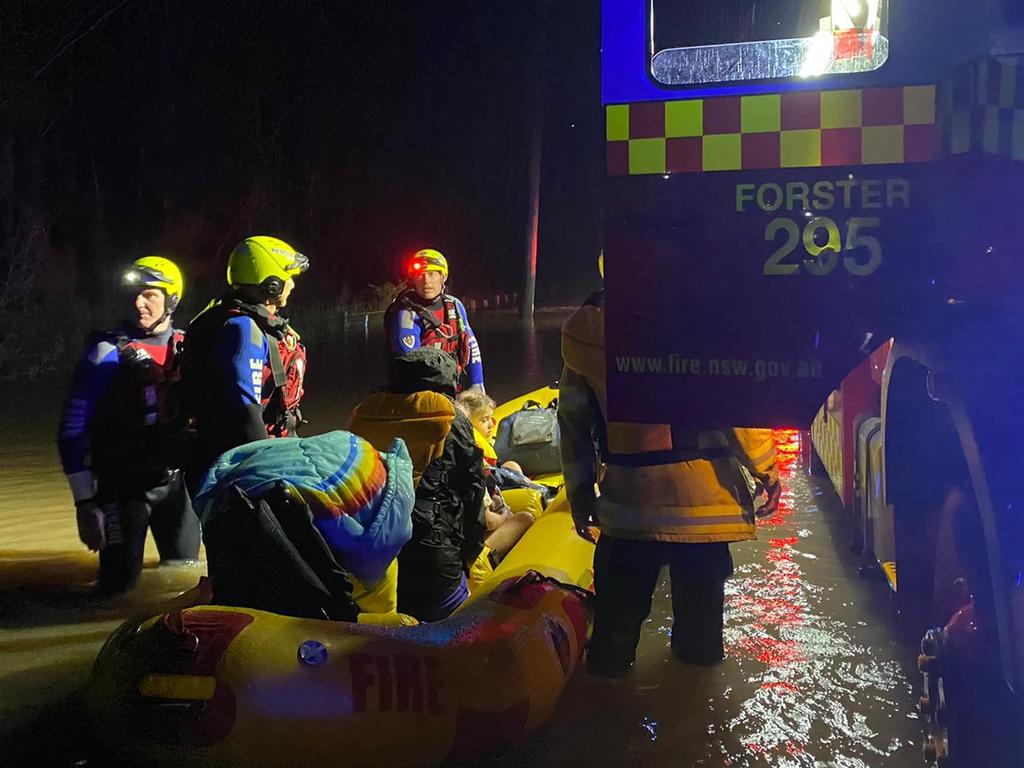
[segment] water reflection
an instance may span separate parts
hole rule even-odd
[[[545,766],[797,766],[918,766],[921,757],[910,741],[917,736],[909,679],[886,626],[884,595],[856,578],[856,562],[847,555],[839,512],[819,481],[802,474],[798,434],[777,434],[787,491],[777,514],[760,524],[760,541],[733,547],[738,571],[728,585],[726,632],[728,660],[716,668],[695,668],[675,662],[668,649],[671,618],[668,578],[661,579],[639,649],[636,675],[616,682],[579,675],[572,680],[551,724],[514,750],[487,757],[486,764]],[[3,412],[0,422],[8,441],[0,445],[4,478],[0,500],[0,741],[19,745],[35,764],[69,765],[88,754],[88,730],[75,697],[102,642],[124,617],[147,610],[193,586],[202,568],[157,568],[151,541],[139,589],[122,599],[97,605],[84,597],[96,560],[78,544],[72,507],[52,444],[63,381],[41,382],[19,413]],[[383,380],[382,337],[371,323],[312,345],[308,434],[342,426],[350,409]],[[519,329],[507,315],[475,321],[484,351],[488,389],[499,401],[554,380],[559,372],[558,316],[541,316],[533,331]]]
[[[146,544],[146,564],[137,589],[120,598],[98,604],[87,596],[96,571],[96,557],[78,542],[73,504],[60,468],[54,442],[59,412],[67,383],[64,375],[30,383],[31,397],[25,397],[25,382],[0,386],[0,403],[18,404],[0,411],[0,466],[4,469],[0,491],[0,744],[19,743],[34,764],[71,764],[89,738],[76,697],[104,640],[125,617],[150,611],[195,585],[206,567],[159,568],[152,538]],[[304,412],[309,422],[303,432],[310,435],[345,426],[351,408],[383,383],[385,356],[381,316],[371,316],[327,335],[315,334],[309,339],[310,367]],[[524,332],[512,313],[486,313],[472,319],[484,354],[488,389],[499,402],[554,381],[560,369],[558,329],[566,313],[540,313],[532,330]]]
[[[676,662],[670,653],[671,604],[667,573],[659,584],[639,648],[636,675],[624,681],[608,681],[581,675],[571,682],[552,725],[505,759],[511,765],[562,766],[570,749],[574,764],[676,766],[783,767],[840,766],[844,768],[917,767],[921,755],[912,742],[918,733],[906,660],[887,630],[884,596],[856,578],[856,561],[846,553],[841,518],[818,480],[805,476],[800,463],[800,436],[793,432],[777,432],[776,437],[786,491],[777,513],[759,525],[759,542],[733,546],[737,573],[727,586],[726,636],[728,660],[714,669],[692,667]]]
[[[783,481],[788,485],[777,513],[761,525],[759,533],[767,542],[754,559],[742,566],[728,586],[729,621],[726,640],[741,674],[758,687],[728,722],[728,727],[751,756],[764,757],[776,765],[817,765],[826,755],[814,753],[826,747],[840,764],[856,768],[878,765],[898,751],[905,741],[885,735],[884,719],[902,709],[909,718],[910,685],[896,660],[879,659],[877,650],[854,639],[855,629],[847,625],[848,614],[856,610],[856,600],[834,605],[833,586],[825,585],[796,560],[802,556],[817,557],[803,548],[813,544],[813,536],[802,537],[795,532],[796,517],[818,514],[808,481],[798,474],[799,438],[795,433],[777,432]],[[721,750],[730,765],[744,765],[744,758]],[[819,734],[828,734],[827,742],[819,744]]]

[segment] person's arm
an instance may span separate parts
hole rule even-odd
[[[486,492],[486,481],[481,451],[476,444],[472,431],[472,427],[468,419],[460,414],[452,423],[451,436],[454,442],[455,459],[456,467],[460,480],[457,486],[463,509],[463,542],[461,550],[461,557],[467,569],[476,559],[482,549],[487,535],[484,505],[484,496]]]
[[[225,413],[225,421],[233,446],[267,438],[268,434],[263,418],[263,373],[269,354],[267,338],[250,317],[240,316],[231,318],[222,328],[218,345],[218,358],[222,367],[221,374],[226,386],[221,404]]]
[[[456,307],[466,334],[469,353],[469,363],[466,370],[469,386],[484,389],[484,375],[481,351],[477,340],[468,320],[468,316],[463,303],[456,298]]]
[[[119,366],[119,354],[116,344],[112,341],[104,339],[90,345],[76,369],[62,415],[59,429],[58,446],[61,462],[75,501],[79,501],[95,496],[95,480],[89,466],[90,453],[89,432],[98,403],[109,387]]]
[[[110,386],[119,364],[119,353],[115,342],[103,339],[90,345],[76,369],[60,422],[58,438],[59,455],[76,507],[80,539],[92,550],[101,549],[105,543],[102,512],[94,500],[97,492],[96,480],[90,467],[91,453],[89,433],[96,411],[97,405]]]
[[[558,416],[562,470],[571,511],[578,535],[588,540],[594,540],[589,528],[597,522],[595,485],[597,481],[600,464],[597,443],[602,418],[596,396],[582,375],[565,366],[559,385]]]
[[[406,308],[401,308],[393,315],[388,333],[391,351],[397,354],[402,354],[421,347],[421,322],[414,312]]]
[[[778,506],[782,491],[776,459],[774,440],[770,429],[735,428],[729,435],[737,456],[754,478],[764,486],[768,502],[757,511],[761,516],[772,515]]]

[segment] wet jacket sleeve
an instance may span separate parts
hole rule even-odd
[[[80,361],[73,378],[71,388],[63,411],[59,429],[58,446],[61,462],[74,498],[76,502],[93,497],[96,493],[95,480],[89,468],[90,455],[89,432],[99,402],[110,386],[119,366],[119,353],[115,343],[108,339],[102,339],[91,344]]]
[[[456,307],[467,336],[466,340],[469,351],[469,362],[466,372],[470,386],[478,386],[483,389],[484,377],[482,358],[478,342],[473,331],[468,322],[468,316],[463,303],[456,298]]]
[[[459,490],[463,511],[463,544],[461,550],[462,561],[467,568],[473,563],[482,550],[486,534],[485,514],[483,505],[486,482],[481,449],[476,445],[470,422],[464,417],[456,417],[452,424],[451,435],[454,442],[455,460],[458,476],[465,479]]]
[[[223,326],[219,341],[217,358],[222,364],[221,377],[226,384],[222,404],[231,430],[234,445],[267,438],[267,433],[263,418],[263,374],[269,353],[266,337],[251,318],[240,316],[232,318]]]
[[[595,485],[598,479],[600,460],[598,451],[599,437],[603,432],[603,419],[596,396],[584,377],[570,368],[564,367],[559,385],[558,420],[560,432],[561,461],[566,490],[571,509],[582,516],[592,514],[596,503]]]
[[[731,438],[739,458],[751,473],[755,477],[770,485],[778,481],[779,474],[776,462],[776,453],[771,429],[760,429],[738,428],[732,430]]]
[[[418,316],[409,309],[401,308],[393,315],[388,333],[389,342],[392,353],[401,354],[419,348],[421,344],[421,328],[422,324]]]

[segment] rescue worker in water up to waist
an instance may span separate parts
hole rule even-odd
[[[175,390],[178,352],[184,334],[173,328],[171,316],[184,293],[180,269],[166,257],[150,256],[136,260],[122,275],[121,286],[126,305],[126,320],[118,330],[93,335],[77,368],[62,415],[58,444],[62,463],[76,505],[79,536],[86,546],[99,552],[98,594],[104,596],[129,590],[136,584],[141,572],[147,527],[151,527],[162,562],[191,561],[199,557],[200,533],[176,458],[182,435]]]
[[[593,541],[592,524],[601,526],[595,554],[595,623],[586,666],[594,674],[613,677],[627,674],[632,668],[642,625],[648,615],[661,564],[669,562],[674,620],[671,643],[674,656],[687,663],[710,665],[723,659],[724,583],[734,570],[728,543],[755,538],[754,477],[767,489],[768,501],[760,513],[771,514],[781,494],[771,430],[737,429],[680,433],[666,425],[607,422],[603,292],[599,292],[567,320],[562,329],[563,370],[558,404],[563,470],[573,516],[579,535]],[[594,492],[599,480],[600,496]]]
[[[254,235],[236,245],[229,257],[226,277],[231,290],[211,304],[191,322],[183,360],[183,384],[190,411],[195,417],[199,441],[189,473],[189,485],[194,488],[214,459],[224,451],[255,440],[293,435],[302,418],[299,410],[306,367],[306,351],[284,312],[294,287],[294,278],[308,268],[308,259],[285,242],[272,237]]]
[[[386,310],[384,323],[391,355],[400,355],[421,347],[435,347],[451,355],[457,363],[458,387],[459,391],[473,387],[484,390],[483,366],[479,345],[469,324],[465,308],[460,300],[444,292],[448,276],[448,262],[439,251],[426,249],[416,253],[408,265],[407,274],[413,288],[400,294]]]

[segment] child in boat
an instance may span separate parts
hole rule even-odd
[[[499,490],[506,490],[516,488],[527,488],[538,491],[545,503],[553,497],[556,489],[533,482],[524,474],[520,465],[514,461],[499,462],[491,441],[497,425],[494,415],[496,405],[494,400],[484,392],[475,389],[462,392],[457,399],[457,405],[468,417],[473,426],[474,438],[483,453],[485,464],[493,475],[494,482]]]
[[[495,401],[485,393],[478,390],[470,390],[461,393],[456,400],[456,407],[467,416],[473,427],[474,438],[483,455],[488,494],[485,500],[485,517],[488,536],[485,543],[489,550],[488,563],[478,563],[471,576],[471,580],[479,580],[486,575],[489,566],[495,566],[522,537],[534,521],[533,515],[526,511],[512,512],[501,493],[503,475],[506,480],[505,488],[529,488],[539,491],[544,504],[548,500],[550,489],[533,483],[523,475],[518,463],[508,462],[499,467],[497,457],[489,439],[496,426],[494,417]]]

